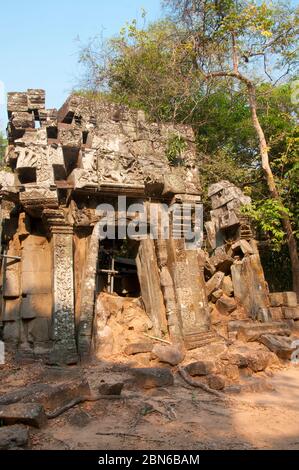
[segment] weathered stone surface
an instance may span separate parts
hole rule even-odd
[[[242,239],[232,245],[232,249],[235,255],[239,251],[240,251],[244,254],[242,255],[250,255],[254,254],[254,251],[250,244],[245,240]]]
[[[284,318],[283,314],[282,309],[281,307],[270,307],[270,314],[273,321],[279,321],[283,319]]]
[[[29,441],[29,434],[28,430],[25,426],[21,425],[15,425],[11,426],[0,427],[0,450],[14,450],[27,448]]]
[[[134,355],[142,353],[148,353],[152,351],[153,349],[153,344],[144,342],[145,343],[133,343],[128,345],[125,349],[124,353],[127,355]]]
[[[283,292],[283,305],[287,307],[296,307],[298,304],[297,300],[297,296],[295,292]]]
[[[206,284],[206,286],[207,296],[210,297],[213,292],[219,289],[220,289],[222,282],[225,276],[226,275],[222,272],[216,272]]]
[[[219,289],[215,291],[211,294],[211,298],[212,302],[216,303],[223,295],[224,294],[222,289]]]
[[[283,298],[283,293],[281,292],[276,292],[274,293],[270,293],[269,295],[271,306],[272,307],[280,307],[282,306],[284,301]]]
[[[231,277],[229,276],[225,276],[222,282],[221,288],[224,294],[228,296],[229,297],[233,296],[234,291]]]
[[[214,266],[217,271],[221,271],[225,273],[225,274],[229,274],[230,273],[230,269],[233,263],[233,259],[226,253],[222,250],[218,249],[218,253],[216,250],[216,254],[210,258],[210,263]]]
[[[5,302],[5,308],[4,312],[3,317],[2,317],[5,322],[17,321],[19,319],[20,315],[20,305],[21,303],[19,298],[15,298],[17,299],[6,299]]]
[[[75,398],[90,396],[90,390],[88,382],[84,378],[62,383],[56,385],[41,383],[30,385],[16,390],[0,397],[0,405],[8,405],[19,402],[26,403],[38,403],[42,405],[47,412],[51,412],[67,404]]]
[[[248,256],[241,261],[234,264],[231,268],[235,299],[246,308],[249,316],[253,319],[257,319],[264,322],[269,320],[269,309],[270,305],[267,286],[264,275],[263,269],[260,261],[259,254]]]
[[[112,383],[114,384],[107,383],[103,383],[100,385],[98,390],[101,395],[113,395],[118,396],[116,395],[121,395],[122,390],[124,386],[124,383],[122,382],[118,382],[120,383]]]
[[[268,323],[255,323],[244,325],[241,323],[239,327],[237,328],[238,332],[238,338],[247,341],[255,341],[259,339],[263,335],[272,335],[289,336],[291,333],[289,326],[282,322],[270,322]]]
[[[48,319],[46,318],[36,318],[34,319],[29,321],[28,326],[28,338],[29,342],[35,343],[36,342],[45,342],[50,340],[51,336],[50,324]]]
[[[157,357],[161,363],[162,362],[167,363],[174,366],[178,364],[184,360],[185,354],[184,350],[179,346],[172,345],[172,346],[156,344],[153,348],[152,351],[152,355]]]
[[[208,384],[211,389],[217,390],[219,391],[224,389],[225,387],[225,379],[220,375],[212,374],[208,376]]]
[[[22,298],[21,305],[21,317],[26,320],[30,320],[39,317],[43,317],[51,319],[52,311],[53,307],[52,302],[52,294],[36,294],[32,295],[28,295]]]
[[[215,365],[213,361],[207,361],[198,361],[191,363],[186,366],[185,367],[186,371],[192,376],[205,376],[211,374],[214,370],[215,369]]]
[[[297,307],[282,307],[282,310],[283,316],[285,319],[298,320],[299,318],[299,306],[295,306]]]
[[[267,335],[262,335],[259,339],[260,342],[266,346],[269,350],[273,352],[282,359],[287,360],[291,358],[292,354],[297,348],[296,346],[292,346],[294,341],[290,338],[285,336],[277,336],[269,334],[265,334]]]
[[[225,295],[223,295],[216,303],[216,307],[221,314],[226,315],[227,315],[231,313],[236,310],[237,306],[235,299],[227,296]]]
[[[46,415],[42,406],[38,404],[18,403],[8,405],[0,405],[0,421],[7,425],[19,424],[19,423],[35,427],[40,428],[44,427],[47,423],[47,419]]]
[[[142,388],[147,389],[153,388],[160,387],[172,386],[174,381],[173,376],[170,370],[162,368],[140,368],[138,369],[132,369],[132,373],[134,376],[134,381],[136,385]]]

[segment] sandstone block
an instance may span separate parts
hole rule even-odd
[[[295,292],[283,292],[283,305],[287,307],[296,307],[298,304],[297,300],[297,296]]]
[[[208,376],[208,384],[211,389],[217,390],[219,391],[224,389],[225,385],[225,380],[222,376],[214,374],[210,374],[212,375]]]
[[[233,296],[234,289],[233,288],[232,280],[230,276],[225,276],[222,283],[221,288],[224,294],[228,296],[229,297]]]
[[[235,310],[236,310],[237,306],[235,299],[227,296],[225,295],[223,295],[216,303],[216,307],[219,312],[224,315],[227,315],[231,313]]]
[[[283,317],[288,320],[299,320],[299,306],[295,306],[297,307],[282,307],[282,309]]]
[[[98,390],[101,395],[121,395],[122,390],[124,386],[124,383],[122,382],[118,382],[120,383],[107,384],[109,383],[103,383],[100,385]]]
[[[152,355],[157,357],[161,363],[162,362],[167,363],[174,366],[182,362],[185,356],[185,352],[183,350],[180,346],[175,346],[161,345],[157,344],[153,347],[152,351]]]
[[[270,303],[272,307],[281,307],[283,304],[283,293],[281,292],[277,292],[273,293],[270,293],[269,295],[270,299]]]
[[[270,307],[270,314],[273,321],[279,321],[283,319],[284,318],[283,315],[282,308],[280,307]]]
[[[269,350],[273,352],[280,358],[285,360],[289,360],[291,358],[292,354],[296,349],[296,347],[292,346],[293,340],[288,337],[283,336],[279,336],[268,334],[260,336],[259,341],[266,346]]]
[[[172,386],[174,382],[173,376],[170,370],[165,368],[140,368],[136,369],[131,369],[134,376],[136,385],[142,388],[147,389],[159,387]]]
[[[51,333],[50,330],[50,323],[48,319],[46,318],[35,318],[28,323],[28,338],[29,342],[46,342],[50,340]]]
[[[52,300],[53,294],[36,294],[34,295],[28,295],[22,298],[21,307],[21,317],[24,319],[33,319],[37,317],[44,317],[50,319],[52,314]]]
[[[211,374],[214,370],[215,366],[214,362],[210,361],[197,361],[187,365],[185,368],[189,375],[194,376],[205,376]]]
[[[25,426],[21,425],[15,425],[11,426],[0,427],[0,450],[13,450],[25,448],[27,447],[29,440],[29,434],[28,430]]]
[[[222,272],[216,272],[206,284],[206,288],[207,296],[210,297],[212,293],[216,290],[220,289],[222,282],[225,276],[226,275]]]
[[[0,405],[7,405],[19,402],[26,403],[37,403],[43,406],[46,412],[52,412],[61,407],[64,406],[74,399],[79,397],[90,396],[90,390],[88,382],[84,379],[77,378],[71,381],[60,383],[56,385],[41,383],[26,386],[4,395],[0,396]]]
[[[38,404],[18,403],[8,405],[4,405],[0,406],[0,421],[7,425],[19,424],[19,423],[35,427],[40,428],[44,427],[47,423],[47,419],[46,415],[42,406]]]

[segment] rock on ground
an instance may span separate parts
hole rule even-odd
[[[157,357],[161,362],[167,363],[174,366],[178,364],[183,361],[185,356],[185,351],[184,353],[183,349],[178,346],[173,346],[161,345],[157,344],[153,347],[152,351],[152,355]]]
[[[43,408],[40,404],[30,403],[17,403],[9,405],[0,405],[0,421],[7,425],[11,425],[20,423],[38,428],[44,427],[47,423],[47,418]]]
[[[15,425],[11,426],[0,427],[0,450],[14,450],[28,447],[27,446],[29,441],[29,435],[28,431],[26,427],[22,425]]]
[[[162,368],[137,368],[132,370],[134,377],[134,383],[138,386],[142,388],[147,389],[158,387],[172,386],[174,382],[173,376],[170,370]]]
[[[214,369],[214,363],[211,361],[198,361],[191,363],[186,366],[185,369],[189,374],[191,376],[203,376],[208,375],[212,373]]]

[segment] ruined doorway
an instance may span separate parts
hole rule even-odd
[[[112,294],[116,294],[122,297],[140,297],[140,286],[137,271],[136,259],[139,248],[139,242],[130,239],[122,239],[110,240],[106,239],[101,241],[99,247],[97,273],[96,293],[106,292]]]

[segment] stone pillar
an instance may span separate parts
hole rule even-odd
[[[75,364],[78,360],[75,332],[74,291],[73,245],[73,229],[71,225],[67,225],[62,214],[55,211],[47,211],[48,222],[52,236],[53,250],[53,296],[52,335],[54,343],[53,350],[50,356],[50,363]]]
[[[80,317],[78,333],[78,349],[81,360],[89,359],[92,350],[93,325],[94,321],[95,295],[96,287],[96,276],[99,247],[99,239],[96,225],[91,236],[85,265],[84,274],[82,279],[81,296]]]
[[[137,258],[136,259],[137,268],[141,291],[142,298],[145,306],[146,311],[153,324],[153,334],[162,338],[167,334],[167,326],[165,308],[162,295],[160,281],[160,274],[157,263],[154,241],[148,238],[141,241]]]

